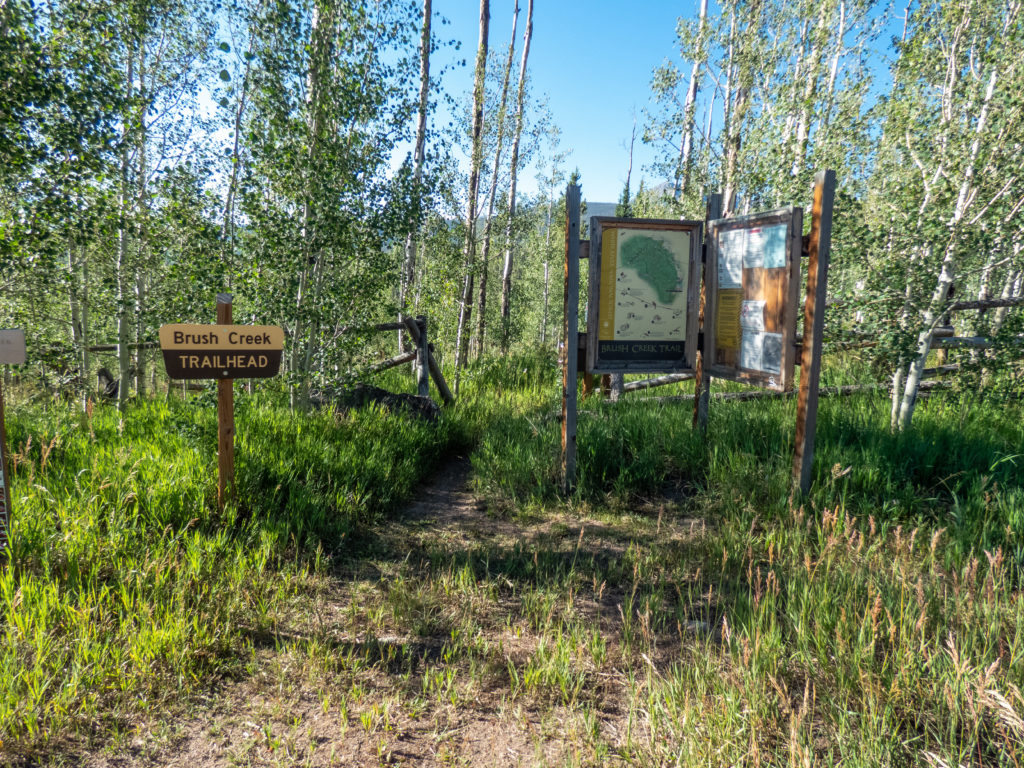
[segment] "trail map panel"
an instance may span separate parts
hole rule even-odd
[[[793,387],[802,227],[802,208],[792,207],[754,215],[709,222],[707,271],[707,305],[705,309],[705,361],[714,376],[782,391]]]
[[[699,278],[699,262],[702,222],[594,217],[591,221],[590,286],[588,305],[587,369],[594,373],[657,373],[693,372],[695,364]]]
[[[209,379],[268,378],[276,375],[280,367],[284,338],[283,329],[274,326],[210,325],[171,324],[160,327],[159,337],[168,376],[172,379]]]

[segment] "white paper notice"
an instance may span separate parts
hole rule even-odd
[[[763,230],[760,228],[754,228],[746,231],[747,236],[745,244],[743,259],[743,268],[759,268],[764,265],[763,258],[762,236]]]
[[[742,284],[742,272],[744,255],[746,248],[746,230],[733,230],[722,232],[719,237],[719,252],[718,275],[719,288],[729,289],[740,288]]]
[[[751,331],[744,329],[742,334],[740,354],[739,367],[758,371],[762,370],[762,358],[765,333],[757,331]]]
[[[762,357],[762,370],[766,372],[778,374],[781,373],[782,343],[782,334],[774,333],[765,333],[764,337]]]
[[[763,300],[742,301],[740,316],[740,325],[744,330],[764,331],[764,311],[766,302]]]
[[[761,229],[761,248],[763,255],[763,268],[780,268],[786,266],[786,254],[787,224],[781,224]]]

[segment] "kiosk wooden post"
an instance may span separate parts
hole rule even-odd
[[[801,368],[797,409],[795,447],[793,465],[793,494],[806,494],[810,489],[815,439],[821,360],[826,302],[833,204],[836,185],[835,171],[825,170],[815,176],[811,228],[808,240],[807,294],[805,302],[803,339],[800,364]]]
[[[218,494],[218,506],[222,510],[227,502],[234,497],[235,474],[234,459],[234,441],[235,427],[233,403],[233,379],[222,378],[218,380],[218,465],[219,471]],[[232,295],[221,293],[217,295],[216,315],[218,325],[232,325]]]
[[[695,388],[693,426],[704,433],[707,427],[710,397],[710,385],[711,377],[709,368],[705,364],[706,355],[704,351],[707,341],[702,335],[701,349],[697,359],[697,370],[694,378]],[[704,327],[707,302],[706,274],[707,268],[707,253],[708,223],[721,217],[722,197],[721,193],[715,193],[708,196],[704,231],[705,235],[705,241],[702,252],[702,272],[700,310],[700,326]]]
[[[569,184],[566,193],[566,219],[565,278],[563,300],[563,338],[564,342],[563,355],[562,430],[562,457],[563,490],[568,496],[575,486],[576,468],[577,375],[578,369],[578,305],[579,295],[580,205],[581,191],[579,185]]]

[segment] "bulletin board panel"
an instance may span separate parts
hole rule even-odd
[[[687,373],[695,370],[698,341],[698,322],[701,248],[704,223],[697,221],[592,217],[590,227],[591,244],[587,325],[587,370],[592,373]]]
[[[796,346],[796,326],[799,308],[799,279],[802,244],[802,207],[789,208],[742,217],[715,220],[709,223],[706,281],[707,290],[704,329],[704,362],[712,376],[786,392],[793,387]]]

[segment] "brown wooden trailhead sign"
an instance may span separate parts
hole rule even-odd
[[[4,403],[2,387],[2,377],[0,377],[0,562],[6,562],[8,555],[11,506],[7,457]],[[24,331],[20,329],[0,330],[0,364],[9,365],[20,365],[26,362],[26,348]]]
[[[211,379],[268,378],[276,375],[280,367],[284,338],[283,330],[277,326],[168,324],[159,329],[159,338],[168,376],[173,379]]]
[[[285,334],[279,326],[245,326],[232,324],[232,295],[217,294],[217,325],[167,324],[159,329],[159,338],[168,376],[172,379],[214,379],[218,381],[218,504],[221,509],[234,494],[234,415],[233,378],[270,378],[279,372]]]

